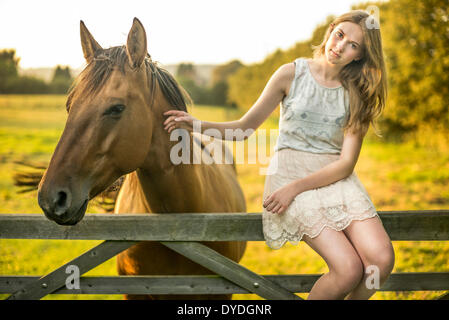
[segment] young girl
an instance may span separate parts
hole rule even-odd
[[[318,278],[307,299],[369,299],[388,277],[394,267],[394,254],[393,247],[373,204],[365,189],[353,171],[359,156],[363,139],[370,125],[384,108],[387,91],[385,70],[380,31],[367,22],[371,18],[365,11],[352,11],[337,18],[330,24],[323,41],[315,50],[313,59],[298,58],[294,62],[283,65],[272,76],[261,95],[252,108],[239,120],[221,123],[201,121],[202,131],[212,128],[219,130],[224,138],[225,129],[257,129],[281,101],[280,132],[273,157],[270,163],[271,174],[266,176],[263,207],[263,230],[267,245],[274,249],[282,247],[286,241],[297,244],[302,239],[325,260],[330,271]],[[170,132],[176,128],[186,128],[192,131],[194,117],[182,111],[171,110],[166,113],[165,129]]]

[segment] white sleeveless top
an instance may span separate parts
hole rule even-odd
[[[306,58],[299,58],[294,61],[295,65],[295,75],[289,93],[283,100],[281,104],[281,114],[279,120],[279,134],[275,148],[275,151],[287,148],[314,153],[321,153],[340,154],[344,138],[343,129],[349,116],[349,101],[346,89],[342,86],[334,88],[328,88],[321,85],[313,78]]]

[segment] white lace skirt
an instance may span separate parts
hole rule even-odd
[[[348,177],[323,187],[306,191],[298,195],[283,214],[274,214],[263,209],[263,230],[266,243],[271,249],[279,249],[288,241],[295,245],[301,240],[304,234],[312,238],[317,237],[326,226],[338,231],[345,229],[352,220],[362,220],[376,216],[377,212],[370,198],[362,184],[354,172]],[[305,177],[338,159],[340,155],[334,154],[318,154],[289,149],[281,149],[275,153],[271,160],[265,182],[264,200],[271,194],[280,188],[297,179]]]

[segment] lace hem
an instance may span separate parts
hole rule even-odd
[[[305,234],[313,239],[318,236],[322,231],[324,227],[328,227],[336,231],[341,231],[345,229],[353,221],[361,221],[378,216],[377,211],[372,211],[370,210],[361,214],[348,216],[344,219],[338,222],[336,225],[328,222],[329,221],[318,223],[311,228],[311,232],[304,230],[298,230],[300,231],[293,234],[284,229],[279,237],[275,238],[270,237],[264,233],[264,237],[267,245],[271,248],[276,250],[281,248],[287,241],[293,245],[297,245],[302,239]]]
[[[377,212],[366,190],[354,172],[345,178],[325,186],[319,188],[308,190],[297,195],[289,206],[286,211],[281,214],[274,214],[263,209],[263,232],[268,246],[274,249],[280,248],[286,241],[299,242],[305,234],[312,238],[316,237],[322,230],[325,225],[337,231],[343,230],[354,220],[360,220],[376,216]],[[289,149],[283,149],[276,153],[270,164],[271,174],[266,177],[263,199],[279,189],[297,179],[301,179],[319,170],[325,166],[337,160],[339,156],[334,154],[315,154]]]

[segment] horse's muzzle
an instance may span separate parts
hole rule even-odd
[[[87,197],[84,201],[73,201],[72,194],[69,189],[60,189],[54,191],[50,190],[46,193],[39,189],[38,196],[38,202],[44,213],[47,218],[61,225],[75,225],[83,218],[87,208],[88,201]]]

